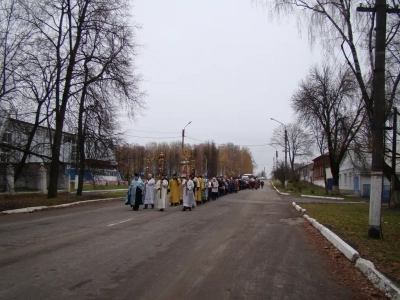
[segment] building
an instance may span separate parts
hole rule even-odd
[[[341,193],[348,194],[353,194],[368,198],[370,197],[371,156],[364,157],[360,158],[352,151],[347,151],[340,165],[339,182],[339,186]],[[388,179],[383,176],[382,180],[383,188],[383,194],[382,196],[383,200],[389,200],[390,196],[390,183]],[[396,169],[396,173],[398,173],[398,169]],[[386,162],[390,164],[389,160]]]
[[[329,158],[329,154],[325,154],[317,157],[313,159],[313,172],[312,176],[314,184],[323,187],[325,187],[325,173],[326,175],[326,179],[329,191],[330,190],[332,190],[333,184],[333,180],[331,171],[330,166]]]
[[[36,189],[37,183],[37,171],[42,163],[49,175],[51,156],[51,144],[54,133],[53,129],[42,126],[34,126],[34,124],[11,118],[3,112],[0,112],[0,134],[1,138],[0,149],[0,187],[4,187],[5,183],[5,171],[7,166],[12,165],[15,169],[18,165],[26,152],[26,164],[20,176],[15,184],[16,188]],[[85,145],[85,149],[91,149],[87,162],[85,169],[85,176],[84,180],[91,183],[95,182],[98,184],[117,183],[121,181],[114,155],[110,149],[101,149],[101,147],[93,147],[93,145]],[[60,168],[59,189],[65,188],[66,182],[65,175],[69,175],[70,179],[74,181],[77,168],[77,136],[71,133],[63,132],[59,159],[60,163]],[[24,150],[29,141],[31,145],[28,150]],[[100,149],[94,153],[93,148]],[[31,132],[35,132],[31,138]]]
[[[309,164],[300,165],[296,167],[296,169],[297,175],[300,181],[304,181],[308,182],[313,183],[313,175],[314,163],[307,163]]]

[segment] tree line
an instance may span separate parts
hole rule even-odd
[[[180,173],[182,158],[182,148],[180,142],[162,143],[150,142],[145,145],[131,144],[126,143],[116,148],[116,160],[118,163],[118,169],[124,181],[130,181],[135,172],[142,173],[151,173],[157,175],[160,171],[168,176]],[[232,177],[237,177],[244,173],[248,173],[252,174],[256,166],[252,156],[251,152],[247,147],[243,147],[230,143],[219,145],[213,142],[206,142],[196,145],[185,144],[185,148],[190,149],[191,156],[189,160],[191,171],[197,175],[205,175],[209,177],[221,176]],[[164,158],[161,162],[158,158],[160,153],[164,153]]]

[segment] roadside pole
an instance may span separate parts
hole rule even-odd
[[[374,110],[372,120],[370,120],[372,135],[372,155],[371,178],[371,187],[369,217],[369,225],[368,236],[371,238],[381,239],[381,213],[382,191],[382,181],[384,161],[384,141],[385,119],[385,54],[386,32],[386,21],[387,13],[394,13],[399,12],[399,9],[391,9],[387,7],[386,0],[376,0],[375,7],[365,7],[361,6],[357,8],[357,11],[364,12],[376,12],[376,20],[375,57],[375,66],[373,78],[373,93],[372,97]]]

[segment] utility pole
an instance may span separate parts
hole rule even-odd
[[[399,13],[400,9],[391,9],[387,7],[386,0],[376,0],[375,7],[365,7],[361,6],[357,8],[357,11],[364,12],[376,12],[375,62],[375,66],[373,78],[373,92],[372,96],[373,104],[372,120],[370,120],[372,135],[372,145],[371,187],[369,216],[369,226],[368,235],[370,238],[381,239],[381,212],[382,190],[382,181],[384,161],[384,141],[385,119],[385,54],[386,32],[386,13]]]
[[[399,113],[398,112],[397,107],[394,107],[393,118],[393,122],[392,143],[392,161],[391,168],[392,166],[391,183],[391,198],[389,201],[389,208],[390,206],[390,201],[396,202],[395,201],[394,199],[395,195],[395,178],[396,174],[395,169],[396,171],[397,141],[397,117]]]
[[[287,187],[287,183],[286,185],[287,179],[287,175],[286,177],[287,169],[287,145],[288,141],[287,130],[286,125],[281,122],[273,118],[270,118],[270,119],[279,123],[284,126],[284,133],[285,151],[284,149],[285,155],[285,164],[284,169],[285,167],[284,174],[284,184],[283,182],[284,187]]]

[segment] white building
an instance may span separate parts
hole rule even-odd
[[[371,162],[371,156],[361,158],[363,161],[359,158],[356,157],[352,151],[348,151],[344,157],[340,165],[339,186],[341,193],[345,193],[359,195],[364,197],[369,198],[370,194],[370,184]],[[383,199],[389,199],[390,184],[389,180],[383,175]],[[396,167],[396,173],[398,173],[398,167]],[[386,162],[389,164],[392,162],[388,161]]]
[[[0,154],[0,174],[3,174],[7,165],[17,166],[23,156],[30,132],[34,129],[33,124],[7,117],[3,110],[0,114],[0,135],[1,139]],[[54,130],[47,127],[38,126],[33,137],[27,158],[23,173],[15,184],[15,188],[36,188],[37,172],[41,163],[43,163],[48,172],[51,159],[51,143]],[[94,158],[88,157],[85,169],[85,180],[90,181],[97,181],[97,184],[106,184],[109,182],[120,182],[121,178],[117,169],[117,164],[115,160],[114,153],[108,149],[94,146],[91,144],[85,146],[90,152]],[[60,175],[59,182],[63,184],[65,175],[69,175],[71,179],[75,179],[76,165],[77,136],[74,134],[63,132],[59,159],[60,163]],[[4,184],[4,176],[0,176],[0,186]]]

